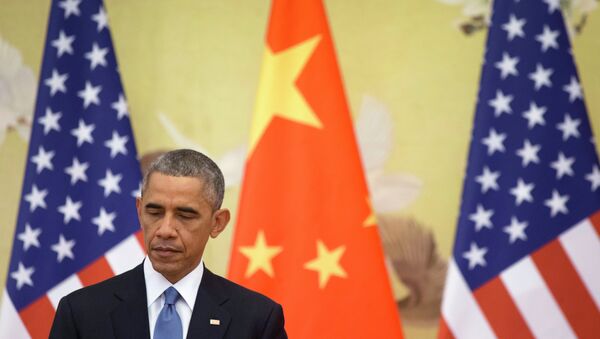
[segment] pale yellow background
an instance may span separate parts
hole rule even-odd
[[[485,31],[468,38],[455,28],[461,9],[431,0],[325,0],[326,6],[350,105],[354,113],[358,112],[363,96],[368,94],[385,103],[393,116],[394,146],[386,171],[412,174],[423,182],[422,190],[417,200],[401,213],[415,217],[432,228],[444,258],[450,255],[457,215],[485,38]],[[167,115],[180,131],[214,155],[220,156],[246,142],[259,73],[270,2],[265,0],[223,1],[176,0],[172,1],[110,0],[106,4],[123,82],[129,102],[137,146],[140,153],[177,146],[165,132],[157,117],[158,112]],[[38,77],[49,7],[48,0],[0,0],[0,36],[21,51],[24,62]],[[4,286],[5,273],[10,251],[21,188],[27,145],[15,132],[9,132],[0,150],[0,286]],[[595,131],[600,131],[600,57],[600,14],[593,12],[582,36],[574,38],[574,49]],[[206,260],[211,269],[223,275],[226,271],[232,227],[207,248]],[[435,329],[404,326],[407,338],[434,337]],[[228,189],[226,203],[235,213],[239,188]]]

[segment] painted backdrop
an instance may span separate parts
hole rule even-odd
[[[325,0],[326,6],[367,175],[379,221],[394,289],[403,318],[407,338],[434,337],[439,301],[446,263],[452,246],[485,40],[485,25],[489,0],[375,0],[369,1]],[[235,213],[259,74],[269,9],[269,1],[182,1],[107,0],[106,5],[139,153],[148,158],[153,152],[180,147],[190,147],[207,152],[223,167],[228,185],[225,203]],[[0,283],[4,286],[20,196],[29,128],[37,84],[49,6],[48,0],[2,0],[0,8],[0,188]],[[600,26],[600,15],[595,10],[596,0],[580,0],[567,10],[572,25],[574,50],[594,130],[600,132]],[[210,242],[205,254],[206,264],[218,273],[225,274],[233,226],[216,240]]]

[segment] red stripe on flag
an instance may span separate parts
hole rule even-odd
[[[142,230],[141,230],[137,232],[136,231],[135,236],[137,240],[144,252],[145,253],[146,253],[145,244],[144,238]]]
[[[474,292],[474,296],[495,333],[499,338],[535,338],[525,322],[508,291],[500,279],[496,277],[479,288]]]
[[[551,292],[562,310],[564,314],[577,336],[582,338],[591,337],[600,333],[600,322],[597,321],[598,310],[592,300],[592,298],[559,242],[555,240],[549,243],[532,255],[533,260]]]
[[[115,275],[108,263],[105,257],[103,256],[82,270],[77,274],[83,286],[88,286],[99,282],[107,279]]]
[[[444,318],[442,317],[440,318],[438,334],[438,339],[453,339],[455,338],[446,323]]]
[[[43,338],[48,338],[54,317],[55,310],[47,296],[43,296],[31,304],[20,311],[19,314],[32,339]]]
[[[592,224],[598,235],[599,237],[600,235],[600,211],[598,211],[589,218]]]

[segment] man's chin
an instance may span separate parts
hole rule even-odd
[[[177,266],[178,261],[179,261],[176,255],[164,255],[158,254],[152,250],[148,255],[153,267],[157,271],[173,269]]]
[[[161,274],[168,279],[171,277],[177,276],[180,271],[180,268],[177,262],[166,262],[162,260],[158,260],[154,259],[151,257],[149,257],[153,268],[155,271]]]

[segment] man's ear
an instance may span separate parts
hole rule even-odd
[[[137,211],[138,219],[140,222],[141,225],[141,212],[142,204],[141,197],[136,197],[136,209]]]
[[[229,210],[227,209],[220,209],[215,212],[214,217],[215,222],[211,230],[210,235],[212,238],[216,238],[225,228],[229,221],[231,216]]]

